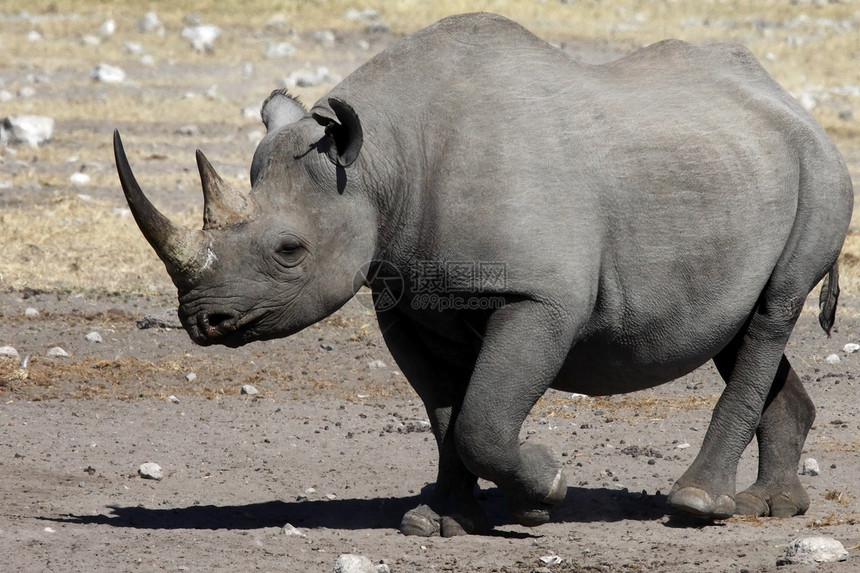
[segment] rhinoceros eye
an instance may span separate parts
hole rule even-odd
[[[283,239],[279,244],[275,253],[278,262],[284,266],[291,267],[299,264],[304,257],[306,251],[303,246],[296,238],[289,237]]]

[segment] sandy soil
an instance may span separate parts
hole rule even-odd
[[[13,345],[27,361],[0,358],[0,571],[331,571],[339,553],[355,553],[386,564],[397,573],[439,571],[498,572],[569,571],[772,572],[789,541],[801,536],[830,535],[851,549],[848,561],[821,570],[860,571],[860,518],[857,489],[860,472],[860,422],[853,392],[860,355],[841,352],[846,343],[860,341],[860,299],[844,295],[832,339],[819,330],[812,297],[787,351],[819,410],[803,456],[818,460],[822,475],[801,477],[813,501],[807,515],[789,519],[735,519],[713,524],[691,522],[669,514],[664,497],[697,452],[722,383],[710,365],[676,382],[651,391],[605,399],[576,398],[553,392],[540,402],[523,429],[522,438],[550,445],[567,465],[569,491],[549,524],[531,530],[511,523],[493,484],[482,483],[484,501],[495,527],[492,535],[449,539],[404,537],[396,529],[403,512],[429,498],[437,464],[434,438],[417,423],[427,416],[386,350],[371,313],[355,300],[331,318],[286,340],[258,343],[236,350],[196,347],[176,325],[173,293],[160,287],[151,295],[93,294],[18,289],[0,293],[0,345]],[[116,126],[123,130],[128,148],[138,149],[138,173],[174,173],[191,181],[192,149],[200,147],[229,174],[248,169],[256,123],[237,126],[202,117],[190,117],[202,137],[177,136],[180,124],[165,122],[112,124],[95,118],[59,120],[57,132],[99,137],[106,157],[87,168],[98,176],[112,171],[108,136]],[[217,80],[219,93],[240,105],[256,104],[279,76],[274,62],[257,65],[258,82],[203,58],[151,70],[128,59],[126,70],[142,84],[157,82],[165,100],[191,90],[199,95]],[[112,89],[138,94],[139,85],[114,88],[79,82],[68,68],[59,68],[44,91],[50,98],[101,97]],[[38,186],[3,190],[0,207],[14,208],[26,201],[50,201],[57,189]],[[200,202],[197,189],[147,189],[168,212]],[[32,169],[33,180],[66,170],[63,157],[29,165],[8,161],[9,169]],[[567,50],[593,62],[619,53],[606,46],[569,44]],[[87,188],[89,196],[122,205],[118,184]],[[137,470],[143,462],[157,462],[165,473],[160,482],[141,478]],[[754,451],[741,462],[739,485],[746,487],[755,477]],[[363,51],[331,69],[344,75],[366,56]],[[45,353],[59,345],[71,356],[51,359]],[[253,384],[261,393],[255,396],[240,394],[242,384]],[[860,157],[854,147],[846,152],[855,169]],[[298,528],[302,536],[285,535],[286,523]],[[837,365],[823,361],[832,352],[842,357]],[[561,564],[544,565],[546,556],[559,556]],[[99,332],[102,343],[86,341],[90,332]],[[806,566],[784,566],[781,571],[806,571]],[[374,37],[374,49],[391,37]]]

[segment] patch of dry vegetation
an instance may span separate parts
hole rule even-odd
[[[140,232],[127,210],[116,210],[103,201],[85,200],[76,195],[60,193],[48,204],[23,206],[17,209],[0,211],[0,227],[3,239],[0,245],[0,286],[12,288],[26,287],[53,290],[63,290],[69,288],[115,292],[145,292],[153,284],[161,290],[170,289],[170,284],[162,265],[148,244],[140,239]],[[190,224],[192,217],[195,223],[202,215],[189,214],[178,219]]]
[[[359,34],[367,24],[346,18],[349,8],[375,8],[394,36],[406,34],[452,13],[485,10],[507,15],[549,41],[591,40],[631,48],[669,37],[699,42],[737,41],[750,47],[774,76],[793,93],[816,93],[821,101],[813,113],[852,157],[855,178],[860,154],[860,108],[857,96],[833,94],[833,88],[860,85],[859,2],[797,4],[781,0],[680,0],[659,2],[643,0],[581,0],[572,3],[505,0],[393,0],[323,0],[220,2],[213,0],[150,1],[66,0],[37,1],[7,0],[0,9],[0,30],[5,58],[0,67],[16,77],[44,72],[64,76],[63,86],[42,86],[39,98],[17,98],[3,104],[3,115],[34,113],[52,116],[62,123],[51,145],[18,153],[34,167],[5,176],[15,189],[35,182],[58,192],[49,202],[6,205],[0,213],[0,287],[144,292],[151,283],[170,289],[170,282],[129,218],[111,214],[117,203],[76,200],[64,162],[111,164],[110,133],[112,126],[138,126],[134,146],[164,153],[178,142],[171,129],[150,129],[146,126],[210,122],[223,131],[181,142],[190,160],[191,149],[224,142],[223,134],[247,124],[238,112],[244,103],[228,96],[212,98],[164,96],[179,84],[214,85],[223,71],[247,64],[285,68],[281,77],[308,61],[315,65],[347,60],[357,66],[373,52],[344,52],[342,42],[329,47],[302,41],[295,56],[274,64],[265,60],[264,47],[275,36],[285,37],[291,28],[303,35],[322,29]],[[124,39],[144,42],[156,65],[136,85],[113,88],[94,86],[88,74],[96,63],[129,64],[130,58],[121,47]],[[224,30],[214,54],[195,53],[180,35],[186,15],[193,12]],[[860,293],[860,233],[849,236],[842,259],[843,289]],[[173,188],[181,178],[184,188],[196,189],[193,173],[155,174],[144,164],[142,184]],[[134,28],[141,15],[155,10],[167,30],[163,37],[145,36]],[[92,34],[108,16],[117,22],[117,34],[95,47],[83,44],[81,36]],[[93,172],[93,187],[114,190],[120,202],[119,186],[111,167]],[[231,155],[215,159],[247,166],[250,156],[244,149],[231,144]],[[305,103],[312,102],[332,86],[297,89]],[[196,72],[194,78],[169,69],[171,62],[184,63]],[[261,98],[275,86],[254,77]],[[26,40],[27,33],[35,29],[45,38],[36,44]],[[35,22],[16,16],[23,11],[36,17]],[[838,23],[849,19],[854,23],[851,31]],[[200,215],[179,217],[197,222]]]

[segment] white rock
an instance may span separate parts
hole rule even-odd
[[[248,384],[241,386],[241,394],[250,395],[255,395],[259,394],[259,391],[253,386]]]
[[[31,42],[37,42],[41,40],[42,40],[42,35],[37,31],[33,30],[27,33],[27,40]]]
[[[98,332],[93,331],[93,332],[88,333],[85,338],[88,342],[95,343],[102,343],[103,340],[101,336]]]
[[[10,92],[6,90],[0,90],[0,103],[10,102],[13,98],[14,100],[14,95]]]
[[[690,445],[689,443],[685,441],[686,442],[679,443],[675,445],[675,449],[686,449],[690,447]]]
[[[809,458],[803,461],[801,472],[800,471],[801,475],[817,476],[820,475],[820,467],[817,461],[813,458]]]
[[[372,370],[385,369],[387,366],[383,361],[379,360],[374,360],[369,363],[368,362],[368,367]]]
[[[197,380],[197,374],[193,372],[192,372],[185,375],[185,378],[187,382],[193,382]]]
[[[167,399],[168,402],[176,404],[180,403],[180,400],[174,395],[170,395]]]
[[[316,42],[324,44],[333,44],[335,41],[335,37],[334,33],[328,30],[321,30],[313,33],[313,38]]]
[[[562,558],[556,555],[549,555],[538,558],[542,563],[546,565],[555,565],[560,564],[564,561]]]
[[[102,23],[99,29],[99,35],[103,37],[111,36],[115,33],[116,29],[116,22],[112,19],[108,19]]]
[[[307,537],[305,533],[288,523],[282,528],[282,532],[289,537],[291,536],[302,537],[302,538]]]
[[[125,71],[118,67],[103,63],[96,66],[91,74],[92,79],[105,83],[116,84],[124,82],[126,78],[126,74]]]
[[[860,351],[860,344],[854,343],[846,343],[843,348],[843,352],[851,354]]]
[[[138,470],[139,475],[145,479],[161,480],[163,477],[163,472],[161,467],[156,463],[150,462],[146,462],[141,465]]]
[[[156,13],[152,12],[148,12],[137,22],[137,29],[141,32],[148,33],[153,32],[164,33],[164,28]]]
[[[190,41],[194,49],[200,52],[210,52],[214,51],[214,41],[219,38],[221,34],[221,30],[217,26],[211,25],[197,25],[184,28],[181,33],[182,37]]]
[[[837,364],[841,361],[840,357],[836,354],[831,354],[826,357],[825,356],[825,361],[829,364]]]
[[[92,47],[101,45],[101,38],[98,36],[88,34],[86,35],[82,35],[80,39],[82,45],[86,46],[90,46]]]
[[[346,11],[345,16],[349,21],[376,21],[379,17],[379,11],[374,9],[369,9],[359,10],[352,8]]]
[[[341,554],[336,561],[334,568],[334,573],[378,573],[372,562],[367,557],[351,554]]]
[[[14,347],[10,346],[0,346],[0,358],[10,357],[18,360],[21,358],[18,352]]]
[[[0,144],[26,144],[32,147],[37,147],[49,141],[53,135],[54,119],[49,117],[31,115],[7,116],[0,125]]]
[[[85,185],[89,183],[91,179],[89,175],[85,173],[77,172],[70,176],[69,181],[76,185]]]
[[[123,43],[124,51],[129,54],[136,56],[140,56],[144,54],[144,50],[143,45],[137,42],[127,41]]]
[[[63,348],[56,346],[58,347],[53,347],[47,351],[46,356],[51,357],[68,357],[69,355]]]
[[[301,87],[312,87],[324,83],[337,83],[342,79],[339,75],[332,73],[326,66],[319,66],[314,70],[303,69],[295,71],[283,80],[283,85],[288,88]]]
[[[830,537],[817,536],[796,539],[789,544],[784,557],[779,563],[792,564],[811,564],[844,561],[848,558],[848,552],[840,542]]]
[[[288,57],[295,53],[296,49],[293,45],[287,42],[282,42],[280,43],[270,44],[267,48],[265,54],[267,58],[274,59]]]
[[[29,317],[34,318],[39,316],[39,312],[36,308],[30,307],[28,307],[25,311],[24,313],[26,317]]]

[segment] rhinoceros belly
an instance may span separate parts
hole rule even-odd
[[[707,320],[693,321],[683,327],[671,323],[653,324],[634,332],[609,331],[597,333],[577,343],[570,351],[564,364],[552,385],[554,389],[591,395],[612,395],[645,389],[669,382],[691,372],[708,361],[729,343],[744,323],[746,317],[739,314],[732,320],[725,320],[717,324]]]

